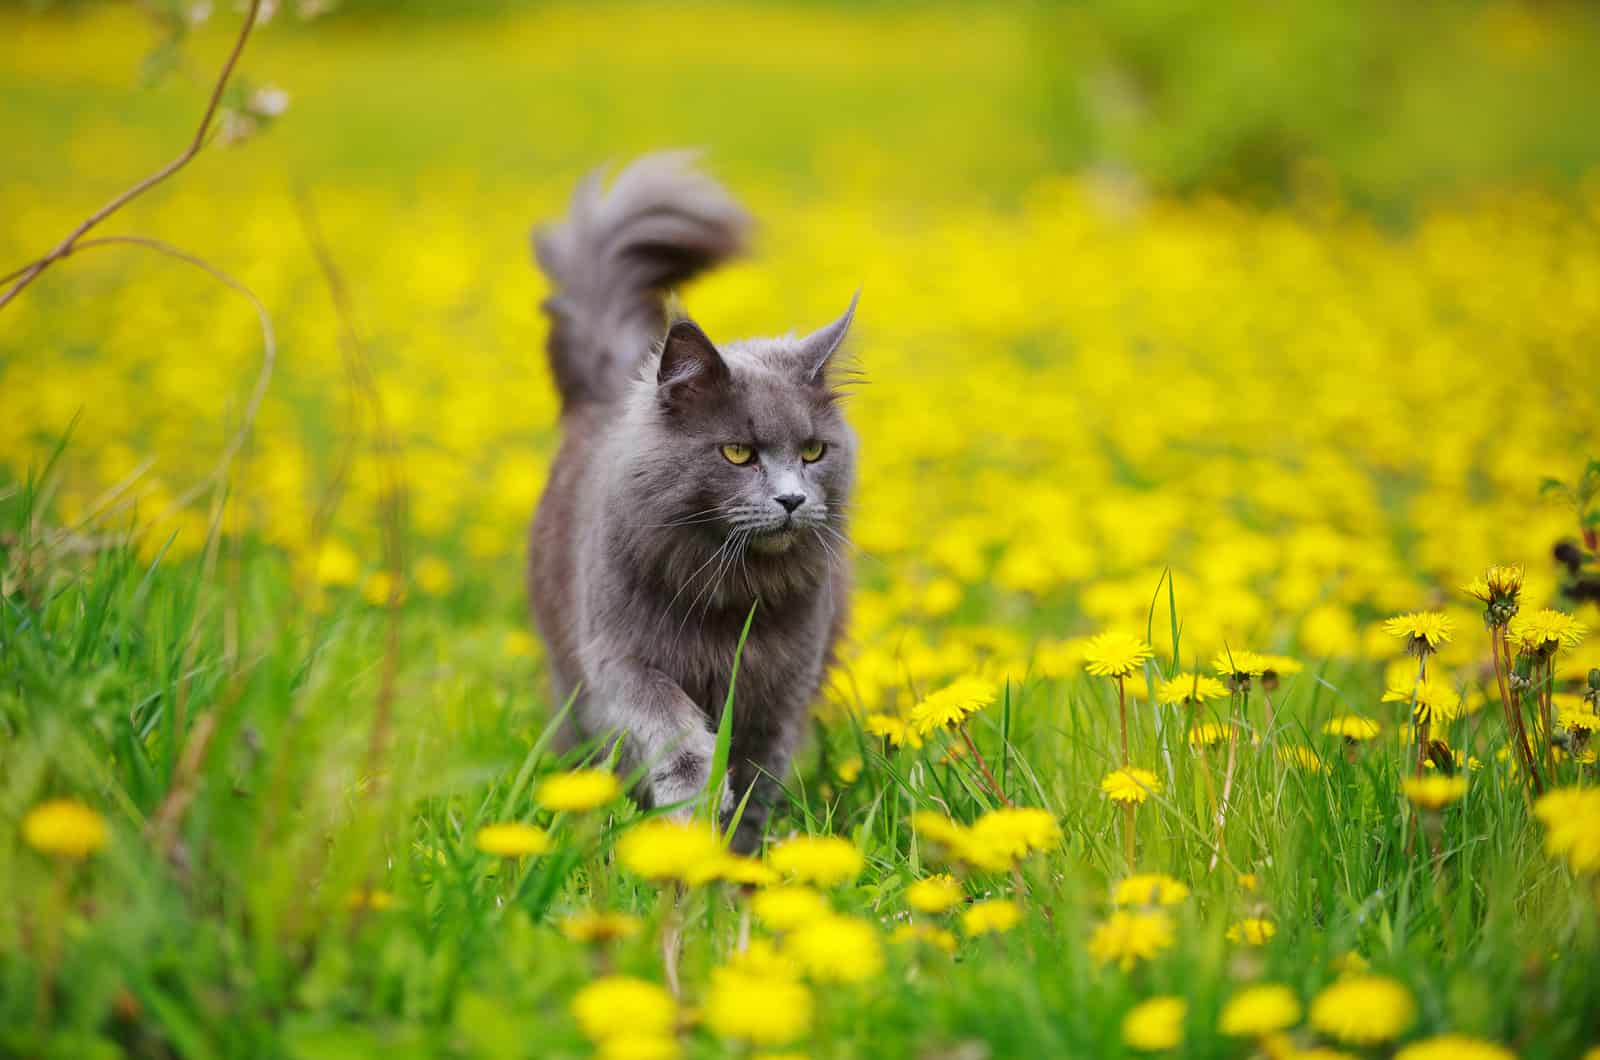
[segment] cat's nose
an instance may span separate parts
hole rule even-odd
[[[775,496],[773,500],[791,514],[805,502],[805,495],[797,493],[790,493]]]

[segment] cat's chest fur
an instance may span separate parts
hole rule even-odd
[[[650,571],[634,567],[627,556],[612,555],[607,570],[592,587],[592,621],[603,625],[614,648],[623,647],[639,660],[671,677],[715,725],[733,679],[735,683],[735,719],[739,721],[812,698],[820,682],[837,616],[832,583],[826,578],[754,604],[750,593],[724,590],[725,598],[712,605],[694,601],[692,591],[676,592],[653,578]],[[741,651],[739,644],[748,617],[750,627]],[[733,678],[736,654],[738,659],[737,679]]]

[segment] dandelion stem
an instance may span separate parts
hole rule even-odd
[[[1122,767],[1127,768],[1130,762],[1126,707],[1125,680],[1121,675],[1116,677],[1119,696],[1119,712],[1121,740]]]
[[[1543,726],[1543,756],[1547,770],[1554,771],[1553,709],[1554,653],[1545,661],[1545,672],[1537,692]]]
[[[1415,772],[1418,779],[1422,778],[1428,738],[1429,723],[1431,716],[1431,708],[1425,708],[1420,718],[1417,711],[1417,703],[1421,686],[1425,680],[1426,668],[1426,653],[1419,656],[1419,667],[1410,705],[1412,716],[1414,739],[1416,746],[1416,763]]]
[[[1236,765],[1239,723],[1244,710],[1235,708],[1235,703],[1242,702],[1236,697],[1230,697],[1230,716],[1228,754],[1220,801],[1217,811],[1217,836],[1213,853],[1209,868],[1214,870],[1223,847],[1225,827],[1232,784]],[[1242,703],[1247,704],[1248,690],[1243,695]]]
[[[1013,805],[996,780],[986,760],[978,749],[966,728],[964,724],[958,727],[966,745],[978,766],[992,794],[1003,804],[1009,807]]]
[[[1496,678],[1506,718],[1508,731],[1507,738],[1528,773],[1536,795],[1543,794],[1543,784],[1524,730],[1521,724],[1520,706],[1512,700],[1509,690],[1508,677],[1510,667],[1504,626],[1491,626],[1492,656]]]

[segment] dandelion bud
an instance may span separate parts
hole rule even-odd
[[[1520,592],[1523,584],[1524,570],[1519,564],[1509,566],[1491,566],[1486,573],[1485,580],[1495,595],[1507,597],[1516,597]]]
[[[1590,691],[1600,691],[1600,668],[1591,668],[1588,673],[1587,678],[1587,684]]]
[[[1484,576],[1463,587],[1465,592],[1485,605],[1484,619],[1486,627],[1493,629],[1506,626],[1519,610],[1518,598],[1523,585],[1524,569],[1519,565],[1498,565],[1488,568]]]

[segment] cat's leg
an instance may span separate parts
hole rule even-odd
[[[730,771],[732,779],[732,803],[723,816],[724,828],[731,822],[732,812],[745,799],[745,806],[730,845],[734,852],[744,854],[752,853],[759,845],[770,813],[785,796],[780,781],[786,777],[801,734],[805,711],[803,703],[797,710],[776,711],[754,724],[747,724],[742,735],[737,732],[730,758]]]
[[[645,784],[650,804],[657,807],[682,803],[674,815],[686,818],[694,812],[693,800],[702,794],[709,779],[715,750],[715,737],[705,714],[669,676],[659,670],[631,660],[613,660],[601,666],[595,676],[593,691],[583,697],[586,730],[592,733],[614,732],[622,734],[624,752],[621,765],[626,772],[645,767]],[[725,777],[720,805],[730,806],[729,786]]]

